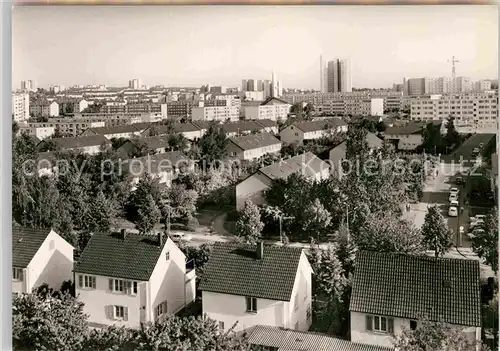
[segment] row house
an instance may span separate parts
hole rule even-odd
[[[423,144],[423,138],[422,134],[423,130],[423,125],[418,123],[411,122],[405,125],[399,126],[395,126],[386,128],[384,135],[384,139],[387,140],[396,146],[397,149],[402,150],[414,150],[418,147]]]
[[[54,101],[50,102],[45,100],[43,101],[31,101],[29,104],[29,110],[30,116],[37,117],[55,117],[59,116],[59,104]]]
[[[133,103],[107,104],[102,106],[100,112],[105,113],[158,113],[162,115],[163,119],[167,119],[168,113],[167,104],[157,103],[141,102],[143,103]]]
[[[265,205],[265,192],[272,184],[273,180],[280,179],[286,179],[290,174],[298,173],[313,181],[320,181],[326,179],[330,176],[330,167],[328,163],[321,160],[311,152],[309,152],[292,157],[262,168],[236,185],[236,204],[237,210],[241,210],[247,200],[251,200],[256,205]]]
[[[104,121],[97,121],[89,119],[81,118],[83,119],[71,118],[50,118],[45,122],[27,122],[28,127],[37,129],[42,128],[52,129],[57,130],[60,134],[65,135],[70,135],[76,137],[80,135],[86,130],[90,128],[95,128],[104,127],[105,123]]]
[[[195,299],[195,271],[187,266],[185,256],[171,239],[160,233],[156,235],[141,235],[129,233],[123,230],[119,233],[99,233],[92,236],[75,265],[74,269],[76,297],[84,303],[84,311],[88,316],[89,325],[98,328],[112,325],[139,328],[142,323],[153,322],[178,312]]]
[[[36,146],[39,151],[55,151],[59,149],[67,151],[80,151],[86,154],[96,154],[111,147],[111,142],[106,138],[102,135],[94,135],[90,136],[58,138],[46,139],[42,141]]]
[[[229,139],[228,144],[226,148],[230,157],[235,157],[241,160],[251,160],[258,159],[267,154],[273,153],[275,154],[280,152],[282,144],[281,141],[274,136],[268,133],[261,133],[257,134],[254,134],[237,137],[233,137]]]
[[[244,135],[252,133],[257,133],[264,129],[262,125],[259,124],[254,121],[240,121],[236,122],[222,123],[217,126],[225,133],[226,137],[233,137],[241,135]]]
[[[258,105],[245,106],[244,113],[245,119],[250,120],[259,120],[263,119],[276,121],[279,120],[286,120],[290,111],[292,105],[287,102],[280,99],[274,97],[270,97]]]
[[[238,121],[240,108],[237,106],[225,105],[227,106],[205,106],[193,107],[191,113],[192,113],[191,118],[194,121],[225,121]],[[214,100],[217,101],[225,101],[223,100]]]
[[[155,135],[157,136],[140,137],[136,137],[126,141],[116,150],[122,157],[126,157],[131,154],[145,146],[146,147],[148,154],[160,154],[166,152],[169,146],[169,135]]]
[[[60,290],[63,282],[73,280],[73,257],[74,247],[54,231],[50,229],[31,228],[19,226],[13,226],[12,231],[12,294],[31,293],[33,289],[47,283],[53,290]]]
[[[108,139],[119,138],[124,138],[129,139],[140,135],[148,128],[150,124],[138,123],[137,124],[123,125],[104,127],[90,128],[84,131],[80,136],[102,135]]]
[[[20,134],[24,134],[35,137],[36,138],[40,141],[44,139],[52,136],[55,132],[55,128],[53,127],[31,126],[28,124],[19,124],[19,132]]]
[[[256,245],[225,243],[215,243],[204,270],[203,278],[200,282],[199,289],[202,293],[202,306],[203,314],[216,321],[221,329],[227,330],[237,323],[234,331],[242,331],[257,325],[264,325],[306,331],[310,328],[312,322],[311,307],[312,290],[311,279],[312,270],[303,249],[273,245],[264,245],[262,241]]]
[[[404,254],[361,251],[356,256],[356,266],[349,309],[350,315],[351,342],[388,347],[392,346],[395,337],[401,334],[403,327],[415,330],[423,317],[431,321],[447,323],[460,329],[471,342],[480,342],[481,336],[480,266],[478,260],[439,258]],[[481,349],[478,343],[477,350]]]
[[[289,125],[280,131],[280,139],[285,143],[301,143],[307,140],[314,140],[337,133],[347,132],[348,124],[340,119],[334,118],[333,119],[312,121],[300,122]]]
[[[59,105],[59,114],[62,115],[80,113],[86,109],[89,105],[88,101],[84,99],[77,99],[66,98],[62,99],[56,100]]]

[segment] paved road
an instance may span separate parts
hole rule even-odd
[[[480,144],[482,143],[486,146],[491,139],[495,137],[495,134],[474,134],[461,145],[458,149],[454,151],[452,155],[444,155],[441,157],[443,162],[449,163],[453,162],[457,163],[461,161],[469,161],[473,160],[472,154],[473,148],[479,148]]]

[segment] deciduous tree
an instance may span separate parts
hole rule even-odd
[[[259,208],[255,205],[249,200],[247,200],[244,205],[244,207],[239,214],[235,229],[236,235],[240,237],[245,239],[249,243],[255,243],[258,239],[262,231],[264,224],[262,223]]]
[[[161,216],[161,212],[151,195],[147,195],[145,203],[138,209],[138,219],[136,223],[136,226],[140,233],[145,234],[150,233],[154,228],[156,224],[160,222]]]
[[[472,250],[490,266],[496,274],[498,268],[498,210],[496,207],[489,212],[482,226],[483,231],[478,231],[474,232],[474,236],[472,239]]]

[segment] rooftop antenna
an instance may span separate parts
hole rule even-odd
[[[454,79],[456,76],[456,70],[455,63],[459,63],[459,61],[457,60],[455,60],[455,56],[452,56],[452,61],[449,60],[447,61],[452,63],[452,78]]]

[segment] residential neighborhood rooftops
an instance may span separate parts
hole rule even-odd
[[[347,340],[339,339],[325,334],[310,332],[305,332],[271,326],[258,325],[248,329],[247,332],[249,336],[248,340],[250,344],[276,348],[280,351],[389,351],[394,349],[378,346],[354,343]]]
[[[221,124],[220,127],[225,133],[234,133],[252,131],[260,131],[264,127],[253,121],[237,121],[239,122]]]
[[[418,256],[393,253],[383,253],[363,251],[356,255],[356,267],[350,304],[350,311],[413,319],[417,319],[423,315],[433,321],[441,321],[452,324],[471,326],[481,326],[480,288],[479,277],[480,273],[479,262],[475,260],[438,258],[426,256]]]
[[[259,120],[255,120],[256,123],[261,125],[267,128],[269,128],[278,127],[278,126],[277,122],[269,119],[261,119]]]
[[[184,165],[188,165],[191,161],[180,151],[172,151],[153,155],[149,155],[132,159],[128,159],[123,162],[125,169],[135,177],[140,177],[145,174],[157,174],[160,172],[170,170],[175,167],[179,168]]]
[[[281,141],[275,137],[271,134],[267,133],[260,133],[256,134],[252,134],[238,137],[234,137],[230,138],[233,143],[243,150],[250,150],[254,149],[268,146],[272,145],[281,144]]]
[[[342,160],[346,158],[347,141],[345,140],[330,150],[330,160],[337,162]],[[382,148],[383,142],[375,133],[368,132],[366,136],[366,140],[370,148],[373,149]]]
[[[289,106],[289,103],[285,101],[275,97],[270,97],[263,101],[262,101],[260,105],[265,105],[284,104],[288,104]]]
[[[387,135],[406,135],[417,134],[421,133],[423,127],[422,124],[416,123],[409,123],[405,125],[387,127],[385,131],[386,136]]]
[[[328,164],[320,159],[311,152],[309,152],[292,157],[259,169],[259,172],[271,179],[285,178],[294,173],[298,173],[299,172],[306,177],[315,175],[323,170],[329,168]]]
[[[150,277],[161,253],[164,243],[161,247],[156,236],[127,233],[124,239],[121,233],[95,233],[90,239],[88,243],[74,267],[74,272],[142,281],[147,281]]]
[[[199,289],[203,291],[268,299],[273,300],[290,301],[299,263],[303,249],[270,245],[263,245],[263,253],[260,259],[257,254],[258,245],[223,243],[215,243],[203,274]]]
[[[29,264],[51,231],[50,229],[39,229],[17,226],[12,226],[12,267],[26,268]]]
[[[63,149],[75,149],[93,146],[103,145],[104,144],[109,145],[112,143],[102,135],[92,135],[90,136],[69,137],[63,138],[58,138],[46,139],[40,142],[39,145],[46,142],[52,142]]]
[[[336,118],[321,120],[311,121],[305,121],[292,124],[297,128],[301,130],[306,133],[309,132],[332,129],[341,126],[346,126],[347,124],[346,122]]]
[[[83,132],[88,134],[86,135],[91,135],[88,133],[95,133],[95,135],[119,134],[122,133],[131,133],[141,131],[135,124],[132,124],[128,125],[120,125],[105,127],[92,127]]]

